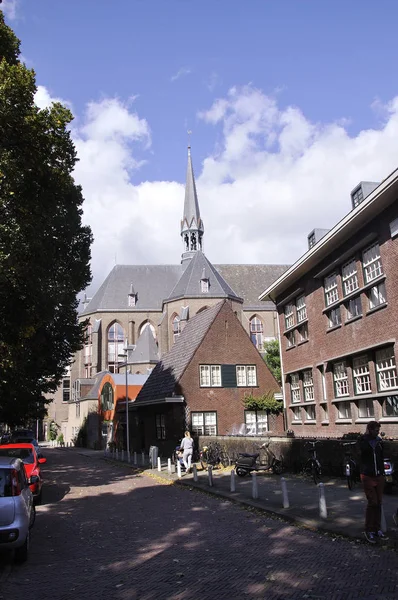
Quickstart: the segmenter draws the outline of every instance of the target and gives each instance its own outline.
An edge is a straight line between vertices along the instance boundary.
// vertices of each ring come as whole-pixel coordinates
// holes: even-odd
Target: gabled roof
[[[101,371],[96,374],[93,381],[93,385],[88,392],[88,393],[81,397],[80,400],[97,400],[100,392],[102,382],[105,376],[110,375],[115,385],[125,385],[126,377],[125,379],[125,374],[110,374],[109,371]],[[142,386],[148,378],[148,374],[128,374],[128,378],[127,382],[128,386]]]
[[[220,311],[225,301],[222,301],[198,314],[189,321],[176,341],[170,351],[163,356],[154,369],[138,395],[136,401],[137,405],[161,398],[171,397],[177,384],[216,317]]]
[[[243,298],[239,297],[201,251],[197,251],[189,263],[172,291],[165,302],[181,298],[229,298],[243,302]],[[201,280],[203,276],[204,271],[209,282],[209,292],[201,292]]]
[[[157,363],[159,359],[159,355],[158,348],[156,344],[155,340],[150,327],[147,325],[143,330],[138,340],[135,348],[128,360],[129,365],[133,364],[146,363]]]

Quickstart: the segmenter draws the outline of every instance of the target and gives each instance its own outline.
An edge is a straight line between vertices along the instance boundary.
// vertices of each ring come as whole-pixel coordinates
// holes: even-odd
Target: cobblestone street
[[[0,579],[0,598],[5,600],[34,599],[54,599],[161,600],[267,598],[392,599],[398,596],[397,554],[393,551],[302,529],[245,509],[231,502],[180,486],[162,484],[155,479],[135,474],[125,465],[116,466],[99,459],[57,449],[47,449],[48,462],[44,472],[46,487],[32,536],[30,558],[24,566],[14,565],[8,557],[1,556]]]

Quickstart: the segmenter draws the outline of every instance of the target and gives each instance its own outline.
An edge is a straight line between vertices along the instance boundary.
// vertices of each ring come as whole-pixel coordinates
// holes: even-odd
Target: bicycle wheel
[[[315,461],[313,461],[311,467],[311,473],[313,480],[316,485],[321,481],[321,474],[319,466]]]

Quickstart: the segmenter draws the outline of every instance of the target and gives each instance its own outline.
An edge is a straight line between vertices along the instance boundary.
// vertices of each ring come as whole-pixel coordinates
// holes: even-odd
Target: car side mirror
[[[43,464],[47,462],[47,459],[45,457],[41,456],[38,459],[39,464]]]
[[[29,481],[29,485],[30,485],[34,484],[39,483],[39,477],[35,475],[32,475],[28,481]]]

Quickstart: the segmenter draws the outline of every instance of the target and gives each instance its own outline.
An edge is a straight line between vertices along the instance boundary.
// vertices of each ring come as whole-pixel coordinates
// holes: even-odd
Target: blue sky
[[[294,262],[305,249],[305,237],[311,227],[329,227],[349,209],[347,198],[357,179],[381,179],[398,164],[398,157],[391,132],[384,133],[388,125],[395,126],[395,111],[390,104],[398,94],[396,27],[398,20],[398,4],[392,0],[354,0],[350,2],[339,0],[159,0],[4,0],[9,22],[22,41],[22,55],[37,72],[37,81],[51,96],[71,102],[76,119],[76,138],[81,140],[83,162],[87,160],[82,142],[89,142],[83,126],[87,123],[87,106],[114,99],[123,110],[145,122],[146,133],[121,141],[134,157],[135,167],[123,165],[120,185],[128,177],[130,200],[142,192],[142,182],[163,182],[164,187],[153,187],[146,200],[164,192],[176,223],[176,240],[170,242],[160,223],[155,226],[151,240],[163,235],[167,250],[153,252],[153,243],[148,242],[149,259],[179,262],[178,215],[182,211],[181,185],[185,174],[187,128],[192,130],[193,156],[207,229],[213,262]],[[239,208],[248,203],[250,210],[270,209],[277,201],[276,190],[283,195],[286,219],[297,209],[302,222],[296,238],[288,244],[261,244],[261,233],[239,216]],[[318,216],[326,221],[312,224],[306,219],[322,188],[322,181],[341,180],[341,188],[328,184],[342,198],[340,208]],[[111,249],[118,262],[142,261],[144,253],[133,250],[127,231],[122,232],[122,242],[115,241]],[[388,160],[357,149],[363,136],[372,136],[367,146],[388,148]],[[286,129],[286,120],[294,130],[294,157],[290,140],[287,155],[281,149],[280,132]],[[93,184],[80,174],[89,198],[88,221],[96,201],[101,206],[108,201],[97,199]],[[315,152],[313,186],[307,183],[312,173],[307,164]],[[297,171],[305,168],[307,179],[298,186]],[[323,157],[323,177],[319,177],[319,152]],[[154,199],[153,211],[168,210]],[[142,209],[138,211],[141,227],[147,224]],[[337,163],[336,153],[345,152],[345,162]],[[224,248],[229,245],[238,248],[230,257]],[[259,173],[267,171],[267,181],[259,181]],[[294,125],[289,122],[292,111],[296,111]],[[343,148],[334,142],[344,136]],[[245,143],[238,142],[245,127]],[[212,210],[218,197],[223,204]],[[313,199],[308,199],[309,191],[315,188]],[[255,204],[257,190],[262,203]],[[165,183],[176,184],[171,192]],[[271,217],[279,223],[281,213]],[[282,194],[285,183],[291,190]],[[119,198],[115,181],[115,202]],[[266,216],[259,221],[266,227]],[[88,169],[95,180],[92,165]]]

